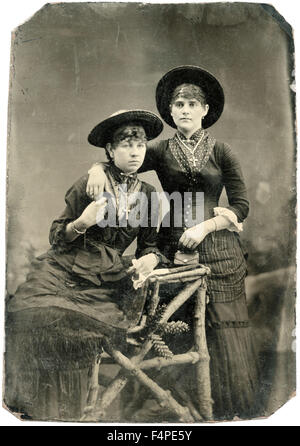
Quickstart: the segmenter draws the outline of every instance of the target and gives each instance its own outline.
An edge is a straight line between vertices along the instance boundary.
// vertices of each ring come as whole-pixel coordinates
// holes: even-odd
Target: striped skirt
[[[211,274],[207,279],[207,293],[209,297],[209,302],[206,309],[206,330],[207,342],[210,358],[210,373],[214,420],[230,420],[235,417],[244,418],[252,418],[259,415],[257,392],[259,381],[259,373],[258,360],[254,345],[251,324],[249,319],[245,293],[245,286],[246,266],[245,257],[238,234],[225,230],[209,234],[199,246],[199,262],[210,268]],[[189,365],[180,367],[178,372],[172,370],[173,382],[178,386],[183,387],[197,408],[197,402],[193,396],[197,394],[195,386],[194,368]],[[190,300],[175,314],[174,319],[184,320],[193,326],[194,301]],[[181,231],[177,235],[175,228],[173,234],[169,235],[170,242],[166,248],[165,253],[170,258],[174,256]],[[174,346],[176,353],[182,353],[193,347],[193,335],[182,339]],[[166,286],[164,298],[167,302],[175,292],[170,286]],[[160,378],[163,383],[162,373]],[[164,378],[170,382],[170,378]]]

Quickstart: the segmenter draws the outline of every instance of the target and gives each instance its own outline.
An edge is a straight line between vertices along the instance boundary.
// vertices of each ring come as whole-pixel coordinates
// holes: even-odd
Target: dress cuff
[[[214,210],[214,215],[217,216],[222,216],[226,218],[230,223],[230,226],[226,228],[228,230],[232,232],[239,232],[243,231],[243,224],[238,222],[236,214],[232,211],[226,208],[220,207],[215,207]]]
[[[66,230],[66,226],[73,220],[71,219],[67,219],[55,225],[57,226],[51,230],[51,244],[54,250],[58,253],[65,253],[69,251],[73,248],[73,244],[67,241],[66,238],[65,232]]]

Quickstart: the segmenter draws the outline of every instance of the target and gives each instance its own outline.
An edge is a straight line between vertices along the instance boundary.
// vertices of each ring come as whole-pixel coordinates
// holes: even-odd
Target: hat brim
[[[110,117],[98,124],[90,133],[88,137],[88,142],[97,147],[105,147],[107,143],[112,142],[113,133],[121,126],[131,122],[138,122],[144,129],[148,140],[151,140],[157,137],[163,130],[163,124],[160,118],[155,114],[151,112],[143,110],[133,110],[122,112]]]
[[[156,100],[157,108],[161,116],[167,124],[176,129],[176,126],[171,115],[169,106],[171,102],[173,92],[176,87],[184,83],[194,84],[200,87],[204,92],[206,96],[206,101],[209,106],[209,110],[203,121],[202,128],[208,128],[216,122],[222,114],[224,106],[224,95],[223,88],[215,77],[207,71],[197,66],[181,66],[171,70],[165,74],[159,82],[156,89]]]

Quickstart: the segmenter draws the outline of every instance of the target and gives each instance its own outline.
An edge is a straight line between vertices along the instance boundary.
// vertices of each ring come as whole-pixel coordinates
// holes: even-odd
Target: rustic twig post
[[[101,364],[101,352],[95,359],[94,363],[93,363],[90,381],[90,385],[87,400],[86,406],[81,421],[84,421],[87,417],[88,419],[89,414],[94,408],[98,397],[99,387],[98,381],[100,362]]]
[[[204,277],[200,286],[197,291],[194,314],[194,327],[195,349],[199,354],[199,360],[195,366],[196,368],[196,373],[198,400],[199,405],[198,409],[202,417],[206,420],[212,419],[212,402],[211,395],[210,372],[209,363],[210,359],[206,341],[205,322],[206,300],[206,281]]]

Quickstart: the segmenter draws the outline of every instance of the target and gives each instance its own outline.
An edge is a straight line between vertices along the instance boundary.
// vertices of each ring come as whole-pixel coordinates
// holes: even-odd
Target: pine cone
[[[177,335],[185,333],[189,331],[190,329],[189,325],[186,323],[182,321],[173,321],[162,325],[161,328],[163,335]]]
[[[153,343],[153,347],[157,354],[162,357],[166,358],[170,358],[174,355],[173,354],[169,348],[158,334],[151,334],[150,337]]]

